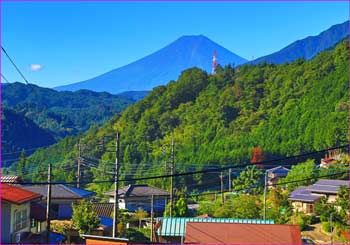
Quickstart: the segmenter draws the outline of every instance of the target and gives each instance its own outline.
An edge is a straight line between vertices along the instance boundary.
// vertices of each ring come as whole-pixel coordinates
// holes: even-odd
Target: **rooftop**
[[[1,184],[0,187],[0,192],[1,200],[4,201],[19,205],[28,202],[32,200],[38,199],[42,196],[38,193],[36,193],[16,186],[5,184]]]
[[[119,189],[118,193],[119,197],[124,197],[122,198],[129,197],[148,197],[152,195],[157,196],[169,196],[168,192],[161,189],[154,187],[146,185],[148,184],[144,184],[136,185],[132,184]],[[106,192],[105,195],[112,196],[114,196],[114,190],[113,190]]]
[[[300,230],[298,225],[288,225],[266,224],[239,224],[235,223],[231,224],[229,223],[189,222],[186,229],[185,243],[210,244],[302,244]]]
[[[80,199],[89,197],[94,195],[97,193],[81,189],[80,189],[66,185],[59,184],[57,185],[52,185],[51,191],[51,195],[52,199]],[[35,185],[31,186],[24,186],[21,188],[31,191],[39,193],[46,199],[47,191],[47,185]]]
[[[276,174],[287,175],[290,170],[291,169],[286,168],[282,166],[279,166],[274,168],[268,169],[266,171],[267,173]]]
[[[111,217],[113,211],[114,205],[113,203],[92,203],[93,205],[93,207],[97,215],[103,217]]]
[[[348,186],[349,189],[350,187],[350,181],[341,180],[337,180],[321,179],[323,180],[319,180],[314,184],[309,187],[309,190],[314,193],[333,194],[337,194],[338,191],[341,186]]]
[[[22,183],[23,181],[21,177],[20,176],[6,175],[2,175],[4,176],[0,176],[0,182],[3,183],[11,184],[18,183]]]
[[[300,187],[290,193],[289,198],[290,200],[295,201],[309,202],[313,202],[320,199],[322,197],[317,195],[312,195],[311,191],[310,193],[309,187],[301,186]]]
[[[186,226],[188,222],[195,222],[216,223],[233,223],[256,224],[274,224],[274,220],[265,220],[267,221],[256,219],[245,219],[223,218],[214,218],[206,217],[198,218],[200,217],[195,218],[189,217],[184,217],[180,218],[160,218],[156,219],[158,223],[159,222],[161,221],[160,235],[158,231],[158,235],[165,236],[184,236],[185,234]]]

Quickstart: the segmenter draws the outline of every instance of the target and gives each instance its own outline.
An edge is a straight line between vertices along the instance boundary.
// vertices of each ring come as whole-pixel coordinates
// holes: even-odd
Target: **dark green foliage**
[[[25,173],[26,159],[26,155],[24,150],[22,150],[19,161],[17,167],[17,173],[21,173],[21,175],[22,177]]]
[[[46,146],[54,143],[55,140],[47,130],[40,128],[31,120],[26,117],[15,112],[9,109],[4,108],[2,109],[1,128],[2,126],[1,135],[2,144],[1,146],[2,162],[2,166],[6,166],[10,164],[20,157],[21,152],[25,149],[27,154],[33,153],[37,148]],[[24,170],[23,165],[18,174],[23,174]]]
[[[332,50],[324,52],[309,61],[299,60],[290,64],[276,65],[263,64],[259,65],[245,65],[235,68],[225,67],[214,76],[195,68],[184,71],[177,82],[172,81],[166,86],[160,86],[154,89],[142,100],[127,108],[122,114],[100,128],[93,129],[83,136],[83,140],[93,149],[85,154],[114,163],[114,154],[104,151],[98,151],[96,145],[103,135],[115,135],[117,130],[121,132],[121,151],[123,162],[121,169],[121,178],[132,176],[151,176],[169,173],[163,169],[165,161],[170,162],[171,135],[174,131],[176,172],[183,172],[188,170],[186,163],[197,164],[196,171],[214,164],[236,164],[250,162],[254,146],[260,146],[268,157],[281,156],[288,156],[338,145],[347,141],[347,97],[348,51],[345,40]],[[46,165],[48,161],[59,163],[65,161],[73,166],[70,157],[77,158],[73,143],[66,152],[60,143],[45,151],[39,152],[30,157],[29,162],[39,168]],[[186,186],[195,183],[203,184],[210,178],[208,174],[176,178],[175,186]],[[147,182],[158,187],[168,188],[170,179],[154,179]],[[91,174],[94,180],[99,174],[86,170],[86,174]],[[113,147],[115,139],[109,139],[107,145]],[[149,170],[150,162],[160,167]],[[108,179],[108,173],[102,176],[98,177]],[[78,141],[74,137],[71,143]]]
[[[4,106],[12,109],[16,112],[26,116],[32,120],[40,127],[49,131],[57,138],[61,138],[69,135],[73,135],[88,129],[94,124],[99,125],[105,122],[113,115],[121,111],[134,102],[132,100],[122,96],[113,95],[105,92],[101,93],[86,90],[82,90],[75,92],[60,92],[50,89],[39,87],[35,85],[27,85],[17,82],[9,84],[2,85],[2,102]]]
[[[256,194],[262,191],[261,184],[262,186],[262,180],[263,176],[262,175],[262,171],[257,169],[255,165],[247,167],[244,171],[243,170],[237,178],[233,180],[233,187],[235,191],[239,192]]]

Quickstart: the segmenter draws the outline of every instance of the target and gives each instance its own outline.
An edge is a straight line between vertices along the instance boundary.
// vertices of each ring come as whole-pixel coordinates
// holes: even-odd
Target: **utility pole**
[[[46,238],[46,243],[49,244],[50,244],[50,220],[51,212],[50,214],[51,198],[51,163],[49,163],[48,170],[48,177],[47,194],[47,199],[46,216],[47,227]]]
[[[264,216],[263,218],[265,222],[266,219],[266,200],[267,184],[267,171],[265,170],[264,185]]]
[[[81,139],[79,139],[78,148],[78,157],[77,161],[78,159],[77,164],[77,188],[80,188],[80,174],[81,158]]]
[[[172,132],[172,136],[171,151],[171,169],[170,167],[171,172],[170,187],[170,217],[172,217],[173,203],[173,188],[174,182],[173,184],[174,167],[174,132]]]
[[[223,173],[222,171],[220,175],[221,185],[221,192],[222,204],[224,204],[224,194],[223,179]]]
[[[232,188],[231,190],[232,186],[232,182],[231,177],[232,170],[233,169],[229,168],[229,192],[231,192]]]
[[[153,231],[154,227],[154,195],[152,195],[151,198],[151,234],[150,241],[153,242],[154,234],[154,229]]]
[[[114,185],[115,189],[114,198],[114,206],[113,225],[113,236],[114,238],[117,237],[118,229],[117,231],[117,226],[118,208],[119,200],[118,200],[119,182],[118,184],[119,172],[119,157],[120,139],[120,134],[121,133],[117,132],[116,139],[116,150],[115,169],[115,178]]]
[[[331,236],[331,245],[333,245],[333,215],[331,212],[330,217],[330,222]]]

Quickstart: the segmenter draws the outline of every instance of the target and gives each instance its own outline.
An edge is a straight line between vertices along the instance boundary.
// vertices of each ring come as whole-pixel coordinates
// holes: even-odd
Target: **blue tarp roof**
[[[66,188],[83,198],[89,197],[95,195],[96,193],[94,192],[82,189],[79,189],[71,186],[65,185]]]
[[[50,244],[57,244],[61,242],[61,241],[65,239],[65,236],[54,232],[50,232]]]
[[[185,217],[183,218],[158,218],[157,221],[158,221],[162,220],[162,224],[161,228],[159,228],[161,234],[159,235],[164,236],[183,236],[185,235],[186,227],[187,222],[202,222],[225,223],[233,223],[256,224],[274,224],[274,220],[266,220],[266,221],[258,219],[245,219],[223,218],[195,218]]]
[[[113,219],[101,216],[99,216],[100,221],[101,225],[102,225],[107,228],[110,227],[114,226],[113,225]]]

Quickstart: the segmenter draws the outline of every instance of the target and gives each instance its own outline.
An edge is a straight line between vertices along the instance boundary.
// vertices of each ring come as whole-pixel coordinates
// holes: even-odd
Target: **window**
[[[15,212],[14,216],[15,216],[14,226],[14,230],[17,231],[22,229],[26,227],[27,225],[27,209],[22,210],[16,211]]]

